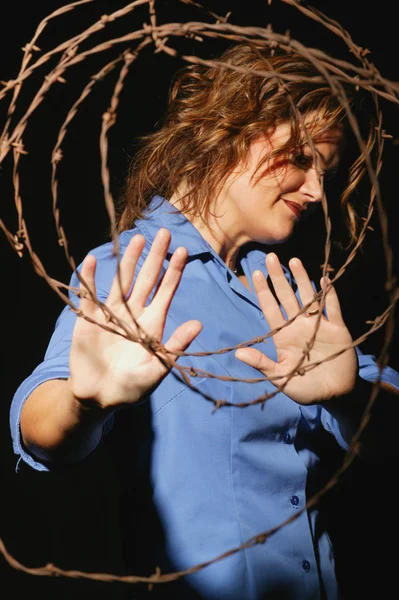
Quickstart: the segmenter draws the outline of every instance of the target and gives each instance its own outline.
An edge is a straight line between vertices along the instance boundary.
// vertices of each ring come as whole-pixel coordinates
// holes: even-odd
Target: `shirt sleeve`
[[[17,471],[21,459],[37,471],[49,471],[49,466],[39,461],[32,454],[28,453],[21,440],[20,427],[20,417],[22,408],[26,400],[36,387],[48,380],[61,379],[68,379],[70,374],[69,365],[69,356],[73,331],[77,316],[70,306],[66,305],[60,314],[57,320],[43,360],[34,370],[20,385],[17,389],[12,400],[10,410],[10,427],[14,453],[18,456]],[[111,241],[93,250],[89,253],[95,255],[97,260],[96,277],[96,291],[98,299],[104,302],[108,295],[110,287],[116,272],[117,265],[113,250],[113,245]],[[69,290],[69,298],[75,307],[79,308],[79,297]],[[77,275],[73,273],[70,280],[70,287],[79,288],[79,281]],[[132,234],[131,231],[129,236],[121,236],[121,252],[122,254]],[[107,433],[111,428],[113,420],[112,415],[104,424],[103,433]],[[138,267],[144,259],[147,251],[142,254]],[[80,264],[78,270],[82,269]]]
[[[399,373],[395,370],[388,366],[381,370],[378,365],[375,356],[371,354],[363,354],[359,348],[355,347],[358,356],[359,368],[359,376],[363,379],[370,382],[377,382],[378,380],[389,384],[399,390]],[[345,450],[349,450],[349,444],[345,441],[340,432],[338,423],[326,409],[322,409],[321,414],[321,422],[324,428],[333,434],[341,447]]]
[[[372,354],[364,354],[357,346],[355,348],[358,357],[359,369],[359,376],[366,381],[373,382],[381,381],[389,384],[399,390],[399,373],[391,367],[387,366],[381,371],[377,363],[376,356]],[[349,445],[342,436],[337,421],[329,412],[322,408],[320,415],[321,423],[325,430],[333,434],[339,444],[345,451],[349,449]],[[299,302],[301,303],[299,292],[295,281],[287,268],[283,267],[287,279],[294,288]],[[318,291],[314,281],[310,281],[316,293]],[[323,314],[327,316],[325,307]]]
[[[67,306],[61,313],[56,323],[55,329],[47,349],[44,359],[35,369],[20,385],[17,389],[12,400],[10,414],[10,424],[14,453],[29,465],[35,469],[40,471],[49,470],[47,466],[42,463],[38,462],[34,456],[28,453],[22,443],[20,431],[20,417],[23,405],[35,388],[46,381],[56,379],[68,379],[69,375],[69,351],[76,314]],[[18,460],[17,469],[19,464]]]

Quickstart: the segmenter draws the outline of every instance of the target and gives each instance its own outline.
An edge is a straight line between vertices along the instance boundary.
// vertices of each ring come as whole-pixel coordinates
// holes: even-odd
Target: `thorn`
[[[52,163],[57,164],[61,161],[63,157],[63,153],[61,149],[59,148],[53,155],[52,159]]]
[[[135,59],[136,55],[129,50],[128,49],[125,53],[124,51],[124,60],[127,62],[129,62]]]
[[[22,236],[19,231],[14,237],[14,248],[17,253],[17,254],[21,259],[23,256],[23,251],[25,247],[24,240],[23,236]]]
[[[115,121],[115,114],[111,111],[109,110],[105,112],[102,117],[105,122],[113,124]]]
[[[371,226],[369,225],[365,228],[370,230],[373,231],[374,231],[374,228]],[[364,217],[361,217],[361,221],[362,220],[366,222],[368,220]]]
[[[113,16],[104,14],[104,15],[101,16],[100,20],[104,25],[115,20],[115,16],[114,18]]]
[[[15,150],[17,152],[21,154],[27,155],[29,153],[24,149],[24,145],[21,143],[17,142],[13,142],[11,145]]]
[[[46,75],[44,79],[51,84],[55,82],[64,83],[66,83],[66,81],[63,77],[59,76],[56,77],[52,76]]]
[[[33,44],[29,43],[20,49],[25,52],[37,51],[37,52],[42,50],[37,46]]]
[[[213,415],[217,410],[219,410],[224,403],[224,401],[220,400],[215,400],[214,404],[214,408],[212,412]]]

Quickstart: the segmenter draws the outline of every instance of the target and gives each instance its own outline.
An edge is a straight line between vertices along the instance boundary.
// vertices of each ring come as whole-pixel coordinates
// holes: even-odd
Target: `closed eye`
[[[294,154],[291,160],[292,164],[301,169],[310,169],[313,163],[313,157],[302,153],[296,153],[298,154]]]
[[[313,164],[313,157],[302,153],[298,153],[292,156],[291,163],[293,164],[298,168],[305,170],[310,169]],[[338,167],[336,165],[335,167],[328,169],[324,172],[320,172],[320,176],[322,176],[325,181],[330,181],[336,175],[338,171]]]

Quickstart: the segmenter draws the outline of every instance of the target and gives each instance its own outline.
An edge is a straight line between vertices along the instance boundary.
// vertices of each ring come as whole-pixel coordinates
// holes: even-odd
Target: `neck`
[[[234,235],[234,225],[228,223],[226,211],[214,206],[210,207],[209,216],[206,221],[200,216],[185,213],[181,208],[182,205],[175,193],[169,202],[178,208],[198,231],[225,263],[228,268],[234,272],[238,272],[239,266],[237,259],[239,251],[243,244],[248,241],[240,235]],[[220,217],[216,216],[219,213],[224,215]]]

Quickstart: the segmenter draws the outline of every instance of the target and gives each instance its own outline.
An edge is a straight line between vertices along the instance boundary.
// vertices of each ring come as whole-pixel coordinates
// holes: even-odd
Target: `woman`
[[[298,55],[274,53],[238,43],[220,57],[231,68],[191,67],[183,70],[172,89],[168,111],[160,129],[146,138],[132,163],[118,225],[121,259],[119,271],[112,241],[91,251],[71,281],[73,303],[80,287],[80,318],[67,306],[59,318],[43,362],[21,385],[14,396],[11,418],[15,452],[35,469],[46,470],[88,459],[118,420],[132,420],[137,438],[134,452],[127,434],[121,446],[132,483],[132,512],[137,514],[132,534],[139,549],[147,538],[146,560],[135,559],[135,574],[144,563],[147,573],[181,571],[217,557],[261,533],[278,528],[264,543],[254,543],[175,582],[154,586],[160,597],[245,599],[338,597],[331,544],[316,507],[305,509],[309,491],[322,487],[320,456],[335,445],[347,450],[380,371],[372,358],[351,347],[352,338],[341,316],[339,300],[328,279],[321,281],[322,296],[315,296],[315,288],[299,258],[291,258],[288,271],[266,247],[286,241],[299,223],[323,201],[323,179],[337,168],[344,144],[345,112],[326,84],[300,80],[318,74],[312,65]],[[365,456],[387,451],[371,426],[361,448]],[[383,394],[398,393],[399,375],[388,367],[382,373]],[[348,193],[341,198],[355,240],[356,222]],[[262,76],[257,72],[271,69],[292,79]],[[352,188],[362,174],[359,160],[352,170]]]

